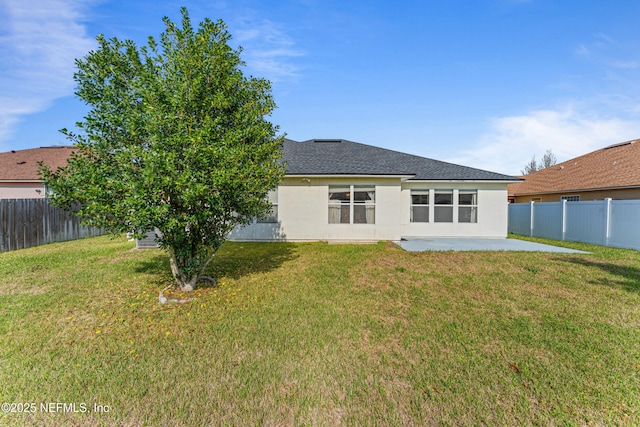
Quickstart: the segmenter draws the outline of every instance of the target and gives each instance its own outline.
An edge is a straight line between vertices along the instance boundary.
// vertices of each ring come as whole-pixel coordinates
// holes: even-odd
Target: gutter
[[[558,194],[567,193],[574,192],[572,193],[579,192],[608,191],[617,190],[635,189],[639,189],[640,185],[630,185],[632,186],[608,187],[595,188],[581,189],[568,189],[548,191],[538,192],[531,192],[513,193],[509,195],[515,197],[533,195]]]

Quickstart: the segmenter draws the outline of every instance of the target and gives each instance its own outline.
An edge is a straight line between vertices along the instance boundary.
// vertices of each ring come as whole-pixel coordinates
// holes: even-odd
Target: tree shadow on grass
[[[272,271],[280,266],[285,262],[297,258],[295,244],[282,242],[233,242],[227,241],[219,250],[207,268],[205,274],[210,276],[217,280],[224,277],[238,279],[247,275]],[[161,274],[171,281],[171,271],[167,252],[160,250],[153,250],[157,252],[152,256],[140,262],[136,269],[136,273],[153,274]],[[206,282],[201,282],[198,287],[207,287]]]
[[[559,261],[568,262],[593,268],[597,268],[609,274],[611,277],[604,277],[588,281],[589,283],[612,287],[622,288],[627,291],[640,293],[640,267],[620,265],[612,263],[593,261],[578,257],[569,257],[567,258],[556,259]]]
[[[293,243],[277,242],[226,242],[218,252],[213,260],[207,269],[207,273],[216,279],[222,277],[229,277],[234,279],[238,279],[246,275],[261,273],[265,273],[276,269],[281,266],[284,262],[292,260],[298,257]]]

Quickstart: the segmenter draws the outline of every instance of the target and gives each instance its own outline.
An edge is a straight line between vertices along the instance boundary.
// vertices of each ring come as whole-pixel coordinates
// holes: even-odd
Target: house
[[[247,226],[235,229],[229,236],[230,240],[269,241],[275,240],[302,241],[364,241],[399,240],[404,237],[487,237],[504,238],[507,234],[507,184],[517,182],[518,178],[339,139],[318,139],[300,142],[287,139],[282,146],[287,173],[278,188],[269,195],[273,208],[271,214]],[[74,147],[44,147],[0,153],[0,198],[29,198],[45,196],[45,189],[38,174],[38,162],[43,161],[53,169],[66,164]]]
[[[633,140],[612,145],[530,174],[522,177],[525,181],[509,184],[508,189],[510,202],[522,203],[537,202],[554,202],[563,200],[576,201],[602,200],[606,198],[617,199],[640,199],[640,140]]]
[[[286,139],[283,148],[287,172],[278,189],[270,194],[273,210],[270,215],[251,224],[234,230],[229,236],[229,240],[254,241],[286,240],[291,241],[365,241],[398,240],[404,237],[483,237],[504,238],[507,234],[507,184],[517,182],[518,178],[339,139],[317,139],[301,142]]]
[[[42,161],[54,170],[61,166],[65,166],[73,148],[68,146],[52,146],[21,150],[14,150],[7,152],[0,153],[0,199],[45,198],[45,187],[38,173],[38,162]]]

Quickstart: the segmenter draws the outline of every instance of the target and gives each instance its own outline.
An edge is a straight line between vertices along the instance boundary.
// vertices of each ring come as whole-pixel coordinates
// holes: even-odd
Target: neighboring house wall
[[[0,199],[16,199],[39,198],[44,198],[45,196],[44,185],[40,182],[0,182]]]
[[[507,234],[507,192],[505,183],[402,182],[400,178],[387,178],[383,177],[367,178],[356,177],[316,178],[286,177],[279,187],[277,203],[278,223],[255,223],[235,230],[228,236],[232,240],[340,241],[344,240],[359,241],[370,241],[399,240],[403,237],[485,237],[505,238]],[[375,224],[332,224],[329,219],[329,187],[350,186],[375,186]],[[411,222],[411,189],[431,190],[429,222]],[[439,223],[434,221],[434,195],[436,190],[451,190],[453,194],[453,218],[451,222]],[[473,206],[477,213],[476,222],[468,223],[460,222],[458,216],[458,195],[464,190],[477,190],[477,203]]]
[[[635,200],[640,199],[640,188],[630,188],[628,189],[615,189],[607,190],[585,191],[568,191],[560,193],[550,194],[535,194],[511,197],[513,198],[515,203],[528,203],[532,200],[538,202],[556,202],[561,201],[562,196],[571,196],[576,195],[580,196],[580,201],[605,200],[603,199],[609,198],[616,200]]]

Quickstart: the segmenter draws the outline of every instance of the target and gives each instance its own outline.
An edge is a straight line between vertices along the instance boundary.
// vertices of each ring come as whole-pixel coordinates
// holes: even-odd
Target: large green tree
[[[113,232],[132,232],[138,234],[157,228],[160,232],[159,245],[168,251],[173,275],[181,290],[193,290],[208,264],[234,227],[266,214],[271,209],[266,194],[276,187],[285,172],[280,162],[283,137],[278,135],[278,128],[265,119],[275,107],[269,82],[264,79],[244,76],[239,52],[228,45],[231,37],[223,22],[206,19],[195,30],[191,24],[187,10],[182,8],[182,27],[165,18],[166,29],[157,41],[150,36],[147,46],[139,47],[131,40],[107,39],[101,35],[97,37],[99,47],[77,62],[76,95],[90,107],[89,113],[76,125],[80,131],[61,130],[77,148],[66,167],[53,171],[41,165],[41,172],[54,204],[73,210],[89,225],[105,228]]]

